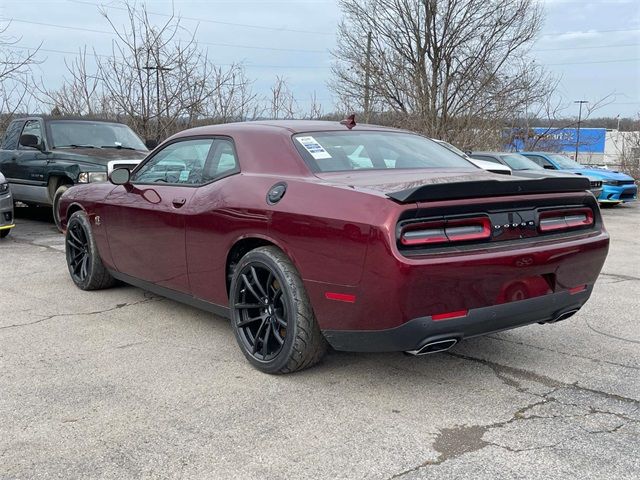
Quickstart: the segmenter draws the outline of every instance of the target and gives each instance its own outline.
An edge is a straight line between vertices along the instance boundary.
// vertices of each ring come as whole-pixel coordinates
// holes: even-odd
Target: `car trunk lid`
[[[588,179],[579,177],[537,178],[526,179],[513,176],[498,175],[474,169],[441,169],[436,170],[386,170],[324,173],[316,175],[327,182],[360,190],[382,194],[395,201],[402,204],[418,202],[501,196],[585,191],[591,187]]]

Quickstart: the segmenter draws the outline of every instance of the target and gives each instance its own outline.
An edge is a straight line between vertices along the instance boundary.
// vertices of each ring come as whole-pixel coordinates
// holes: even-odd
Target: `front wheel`
[[[84,211],[76,211],[70,218],[68,222],[65,240],[65,246],[66,258],[69,272],[73,281],[77,287],[83,290],[95,290],[107,288],[114,285],[115,281],[103,264],[99,255],[88,216]]]
[[[246,254],[237,265],[233,274],[230,290],[231,322],[237,341],[245,356],[252,365],[263,372],[273,374],[289,373],[309,367],[319,362],[326,350],[327,344],[319,328],[301,279],[294,266],[282,251],[274,247],[260,247]]]

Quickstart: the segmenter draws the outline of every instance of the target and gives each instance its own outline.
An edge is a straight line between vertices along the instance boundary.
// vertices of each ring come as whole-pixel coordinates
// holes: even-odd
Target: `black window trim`
[[[130,172],[132,177],[145,165],[166,148],[177,143],[192,140],[217,140],[217,139],[230,141],[233,149],[236,161],[236,168],[230,170],[204,183],[194,184],[159,182],[137,182],[134,180],[130,181],[132,185],[139,185],[168,186],[194,188],[200,188],[211,184],[227,177],[241,173],[241,169],[240,160],[238,156],[236,146],[233,138],[225,135],[193,135],[191,136],[179,137],[167,143],[163,144],[161,149],[156,149]]]

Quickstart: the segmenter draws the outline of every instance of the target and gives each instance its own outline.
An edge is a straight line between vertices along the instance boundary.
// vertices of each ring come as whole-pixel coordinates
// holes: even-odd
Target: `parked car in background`
[[[543,152],[518,152],[542,167],[546,169],[564,172],[568,172],[586,176],[590,178],[595,178],[601,181],[603,188],[601,193],[598,197],[598,202],[603,203],[618,204],[624,202],[629,202],[637,200],[638,189],[634,179],[630,176],[621,172],[600,168],[583,165],[562,154]]]
[[[0,173],[0,238],[5,238],[10,232],[13,227],[14,229],[14,208],[12,194],[9,183],[6,180],[2,173]]]
[[[11,185],[14,200],[30,205],[52,206],[55,223],[60,228],[57,205],[62,194],[70,187],[76,184],[106,182],[108,173],[117,167],[134,168],[149,151],[140,138],[127,126],[120,123],[97,120],[73,119],[62,117],[29,117],[13,120],[9,125],[0,146],[0,170]]]
[[[487,161],[474,158],[470,157],[468,154],[451,144],[442,140],[432,139],[437,142],[446,148],[459,155],[471,162],[477,166],[483,169],[494,173],[510,175],[512,174],[511,168],[504,164]]]
[[[519,153],[509,152],[481,152],[472,152],[470,156],[475,159],[502,164],[510,167],[514,175],[531,178],[554,177],[560,177],[573,176],[574,172],[558,172],[545,169],[533,161],[524,156]],[[588,175],[584,176],[590,181],[590,190],[596,198],[602,193],[602,182],[597,178],[593,178]]]
[[[58,213],[65,231],[66,259],[72,281],[82,290],[104,289],[119,280],[230,318],[238,345],[250,363],[266,373],[286,373],[311,366],[320,360],[327,346],[350,351],[405,351],[418,355],[446,350],[462,339],[534,323],[551,323],[571,317],[587,301],[606,257],[609,241],[587,179],[574,175],[557,178],[523,178],[483,172],[458,155],[417,134],[383,127],[356,126],[352,117],[346,125],[336,122],[296,121],[265,121],[209,126],[184,131],[163,142],[136,170],[116,169],[110,175],[111,184],[80,185],[62,194]],[[372,168],[362,168],[349,157],[355,153],[371,162]],[[178,174],[173,167],[189,158]]]

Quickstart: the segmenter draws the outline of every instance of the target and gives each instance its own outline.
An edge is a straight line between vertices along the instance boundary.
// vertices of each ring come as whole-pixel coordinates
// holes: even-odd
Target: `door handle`
[[[172,201],[172,203],[175,208],[179,208],[183,206],[186,202],[186,199],[184,198],[174,198]]]

